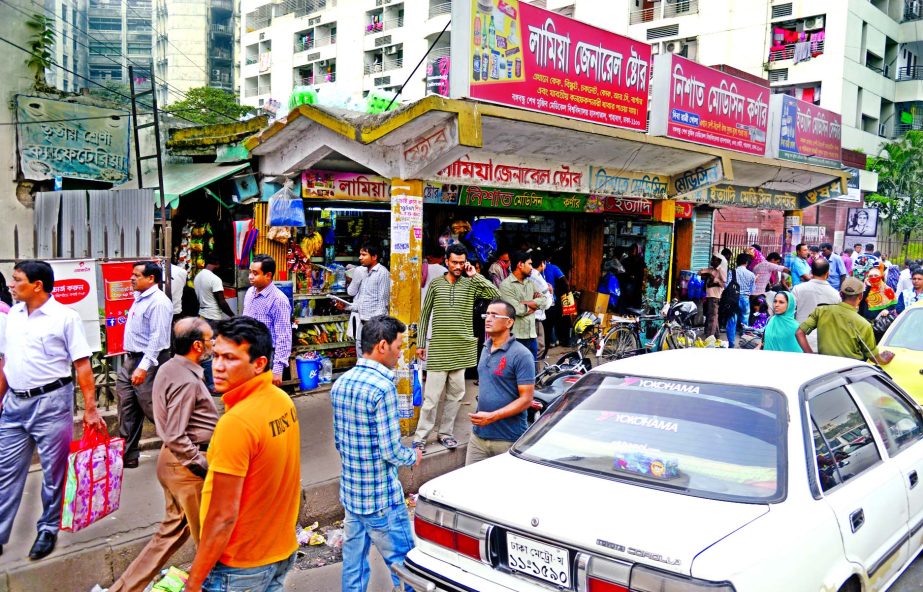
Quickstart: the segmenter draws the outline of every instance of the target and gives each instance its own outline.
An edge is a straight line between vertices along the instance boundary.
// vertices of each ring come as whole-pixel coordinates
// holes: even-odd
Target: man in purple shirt
[[[272,362],[273,385],[281,386],[283,370],[289,365],[292,341],[292,310],[290,302],[283,292],[273,284],[277,264],[271,256],[260,254],[253,257],[249,270],[249,280],[251,287],[245,295],[243,315],[258,320],[268,328],[272,336],[274,351]]]

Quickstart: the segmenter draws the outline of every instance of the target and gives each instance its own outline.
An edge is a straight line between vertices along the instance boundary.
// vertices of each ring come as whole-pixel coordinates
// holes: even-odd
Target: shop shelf
[[[341,296],[346,295],[346,292],[328,292],[330,293],[312,294],[293,294],[293,300],[296,301],[306,300],[321,299],[326,298],[330,295]]]
[[[355,341],[346,341],[342,342],[336,342],[303,346],[299,346],[294,349],[295,353],[300,353],[308,351],[315,351],[350,347],[355,345]]]
[[[350,316],[348,313],[343,315],[339,315],[317,316],[296,318],[295,322],[300,325],[307,324],[313,324],[330,322],[343,321],[349,320]]]

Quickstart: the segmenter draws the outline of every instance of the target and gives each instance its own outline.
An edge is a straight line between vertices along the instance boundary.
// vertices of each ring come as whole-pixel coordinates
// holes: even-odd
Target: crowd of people
[[[906,259],[901,267],[890,261],[871,244],[854,244],[853,249],[837,253],[829,242],[813,246],[801,243],[784,258],[777,251],[764,255],[759,245],[753,244],[735,257],[728,248],[712,256],[709,267],[699,270],[705,289],[705,336],[719,337],[720,330],[724,328],[728,347],[736,347],[738,333],[745,328],[762,332],[762,349],[840,355],[862,360],[869,359],[886,365],[893,356],[889,353],[877,353],[877,341],[897,315],[923,297],[923,261]],[[729,262],[733,257],[736,267],[729,269]]]

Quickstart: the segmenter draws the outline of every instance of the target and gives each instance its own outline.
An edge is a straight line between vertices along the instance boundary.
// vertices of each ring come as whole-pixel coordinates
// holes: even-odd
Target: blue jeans
[[[517,338],[517,342],[518,341],[528,349],[533,354],[533,359],[537,361],[538,357],[538,349],[537,338],[531,338],[527,339],[521,338]]]
[[[43,473],[41,493],[43,512],[37,523],[38,531],[58,532],[60,522],[68,455],[73,431],[73,398],[74,388],[72,384],[35,397],[23,399],[8,391],[3,400],[3,407],[0,413],[0,499],[0,546],[9,542],[12,526],[23,494],[33,450],[37,447]]]
[[[216,394],[212,368],[213,360],[211,359],[200,361],[200,365],[203,369],[203,379],[210,393]]]
[[[394,563],[402,564],[406,555],[413,547],[412,532],[408,512],[404,504],[398,504],[370,515],[360,515],[346,511],[344,523],[343,563],[342,568],[342,590],[350,592],[366,592],[369,584],[371,571],[368,559],[371,543],[375,544],[389,568]],[[392,574],[393,587],[400,588],[400,581]],[[413,589],[404,588],[409,592]]]
[[[294,563],[295,554],[278,562],[262,566],[250,568],[236,568],[217,563],[209,573],[202,586],[203,592],[279,592],[283,590],[284,579]]]
[[[750,310],[749,295],[740,294],[739,298],[738,307],[738,312],[728,319],[726,327],[727,336],[729,347],[733,348],[735,343],[737,327],[738,322],[746,324],[749,318]]]

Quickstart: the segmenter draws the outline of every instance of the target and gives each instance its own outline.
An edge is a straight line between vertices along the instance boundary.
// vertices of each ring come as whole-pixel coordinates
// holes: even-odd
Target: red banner
[[[134,292],[131,285],[131,277],[133,269],[133,262],[101,263],[104,288],[104,297],[106,328],[106,345],[107,355],[111,356],[124,353],[123,341],[125,325],[129,309],[134,301]]]
[[[769,119],[769,101],[770,89],[701,65],[674,54],[662,54],[655,57],[653,79],[650,133],[715,147],[763,156],[766,151],[766,142]]]
[[[611,196],[605,198],[605,212],[610,213],[637,215],[648,217],[652,216],[653,210],[653,201],[649,199],[634,199]]]
[[[456,65],[465,70],[469,86],[468,97],[598,123],[641,131],[645,130],[651,50],[649,45],[516,0],[469,0],[457,3],[462,11],[470,7],[471,38],[460,41],[471,59]]]

